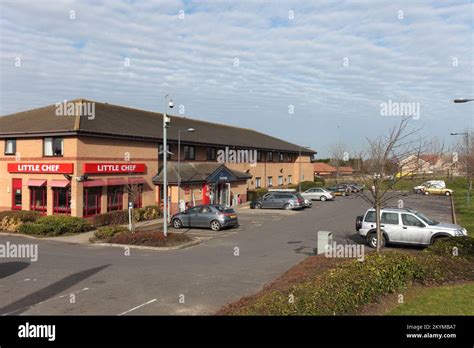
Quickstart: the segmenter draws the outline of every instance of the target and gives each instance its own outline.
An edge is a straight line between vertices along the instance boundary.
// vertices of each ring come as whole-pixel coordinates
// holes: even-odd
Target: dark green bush
[[[128,210],[117,210],[119,211],[114,211],[96,215],[87,219],[93,226],[120,225],[129,224],[129,215]],[[143,208],[138,208],[134,209],[133,214],[134,220],[135,222],[155,219],[159,217],[161,213],[159,207],[156,205],[151,205]]]
[[[425,252],[432,253],[438,255],[446,256],[456,258],[456,257],[469,258],[474,257],[474,238],[467,236],[461,237],[452,237],[442,238],[426,249],[425,248]]]
[[[5,217],[13,218],[14,219],[18,221],[25,222],[32,222],[37,220],[41,215],[40,213],[35,211],[17,210],[13,210],[9,211],[4,211],[0,212],[0,220],[1,220]]]
[[[109,242],[110,238],[111,238],[120,233],[130,233],[127,227],[122,226],[118,225],[113,225],[109,226],[104,226],[100,227],[94,232],[94,236],[98,239]]]
[[[257,200],[261,198],[267,193],[268,193],[268,189],[266,188],[258,188],[254,190],[248,190],[247,193],[247,200],[249,201],[253,201]]]
[[[69,233],[78,233],[85,232],[91,229],[92,227],[87,221],[81,218],[62,215],[54,215],[52,216],[46,216],[39,218],[35,223],[24,223],[19,228],[19,232],[29,234],[36,234],[48,236],[57,236]],[[31,226],[33,225],[39,225],[37,226]]]
[[[321,187],[324,185],[320,182],[308,181],[302,181],[301,184],[301,192],[303,192],[310,188],[317,187]],[[298,184],[292,184],[294,185],[290,185],[289,188],[299,190],[300,185]]]
[[[325,180],[324,178],[319,176],[315,176],[314,178],[314,182],[318,184],[318,186],[323,187],[325,186]]]
[[[191,241],[191,238],[184,234],[180,233],[169,233],[165,239],[163,232],[137,232],[135,233],[121,233],[117,234],[110,239],[110,243],[122,244],[135,245],[154,246],[159,247],[171,246]]]

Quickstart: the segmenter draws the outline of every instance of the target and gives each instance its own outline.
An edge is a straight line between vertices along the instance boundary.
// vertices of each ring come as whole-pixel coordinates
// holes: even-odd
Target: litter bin
[[[333,240],[333,236],[332,232],[328,231],[318,231],[317,246],[317,254],[324,254],[328,247],[332,247]]]

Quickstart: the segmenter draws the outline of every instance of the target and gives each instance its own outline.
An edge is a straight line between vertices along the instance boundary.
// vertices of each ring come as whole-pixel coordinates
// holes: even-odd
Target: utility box
[[[333,240],[333,236],[332,232],[328,231],[318,231],[317,246],[317,254],[321,254],[325,253],[328,248],[332,247]]]

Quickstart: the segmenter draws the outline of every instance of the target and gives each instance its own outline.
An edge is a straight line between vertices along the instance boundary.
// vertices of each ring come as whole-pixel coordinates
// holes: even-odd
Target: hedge
[[[121,225],[129,223],[129,215],[128,210],[119,210],[96,215],[87,219],[94,227],[109,225]],[[134,218],[135,222],[155,219],[159,217],[161,214],[159,207],[155,205],[151,205],[143,208],[137,208],[133,210]]]
[[[110,243],[132,245],[139,245],[161,247],[172,246],[185,243],[191,241],[190,237],[184,234],[180,233],[169,233],[166,238],[162,232],[137,232],[135,233],[119,233],[112,237],[109,241]]]
[[[316,181],[302,181],[301,184],[301,192],[303,192],[310,188],[316,187],[320,187],[324,186],[324,183],[320,181],[314,182]],[[289,188],[299,190],[300,185],[298,184],[292,184],[294,185],[290,185]]]
[[[95,230],[94,237],[96,238],[103,241],[110,242],[110,239],[116,235],[120,233],[129,233],[129,232],[128,228],[123,226],[118,225],[114,225],[112,226],[105,226],[99,227],[96,232]]]
[[[69,233],[79,233],[88,231],[92,229],[92,227],[86,220],[81,218],[62,215],[55,215],[51,216],[40,217],[36,222],[27,222],[20,225],[18,229],[19,233],[48,236],[57,236]]]
[[[17,232],[20,226],[21,225],[26,222],[33,222],[37,220],[42,215],[38,212],[34,211],[29,211],[14,210],[10,211],[4,211],[0,212],[0,230],[3,230],[13,232]]]
[[[449,237],[440,239],[431,246],[424,250],[425,252],[432,253],[438,255],[455,258],[457,257],[466,258],[470,258],[474,257],[474,238],[467,236],[461,237]]]

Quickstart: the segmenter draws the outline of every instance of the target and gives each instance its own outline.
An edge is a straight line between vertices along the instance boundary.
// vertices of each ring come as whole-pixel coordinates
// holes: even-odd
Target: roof
[[[440,156],[436,155],[420,155],[419,157],[426,162],[427,162],[432,165],[435,165],[438,161]]]
[[[61,134],[123,137],[144,140],[161,141],[163,134],[163,115],[164,114],[82,99],[70,100],[76,105],[94,105],[95,113],[93,117],[87,116],[82,116],[78,113],[72,116],[56,116],[57,104],[16,113],[0,117],[0,138],[15,136],[16,137],[51,134]],[[231,147],[294,152],[301,152],[305,154],[313,154],[317,152],[272,136],[261,133],[254,130],[188,118],[169,115],[171,122],[168,131],[168,140],[177,141],[179,130],[194,128],[195,132],[181,132],[181,139],[182,143],[211,144]]]
[[[322,162],[315,162],[314,165],[314,171],[317,172],[336,172],[336,168],[326,163]]]
[[[352,172],[350,173],[354,172],[354,169],[352,167],[348,166],[342,166],[340,167],[339,168],[339,172]]]
[[[213,179],[214,175],[226,172],[235,177],[235,181],[250,179],[253,175],[228,168],[223,164],[212,162],[214,163],[204,162],[182,162],[180,165],[180,175],[182,183],[191,182],[208,182]],[[167,181],[170,183],[178,183],[178,164],[175,162],[170,162],[167,166]],[[158,173],[152,180],[154,184],[159,184],[163,182],[163,166],[160,166]]]

